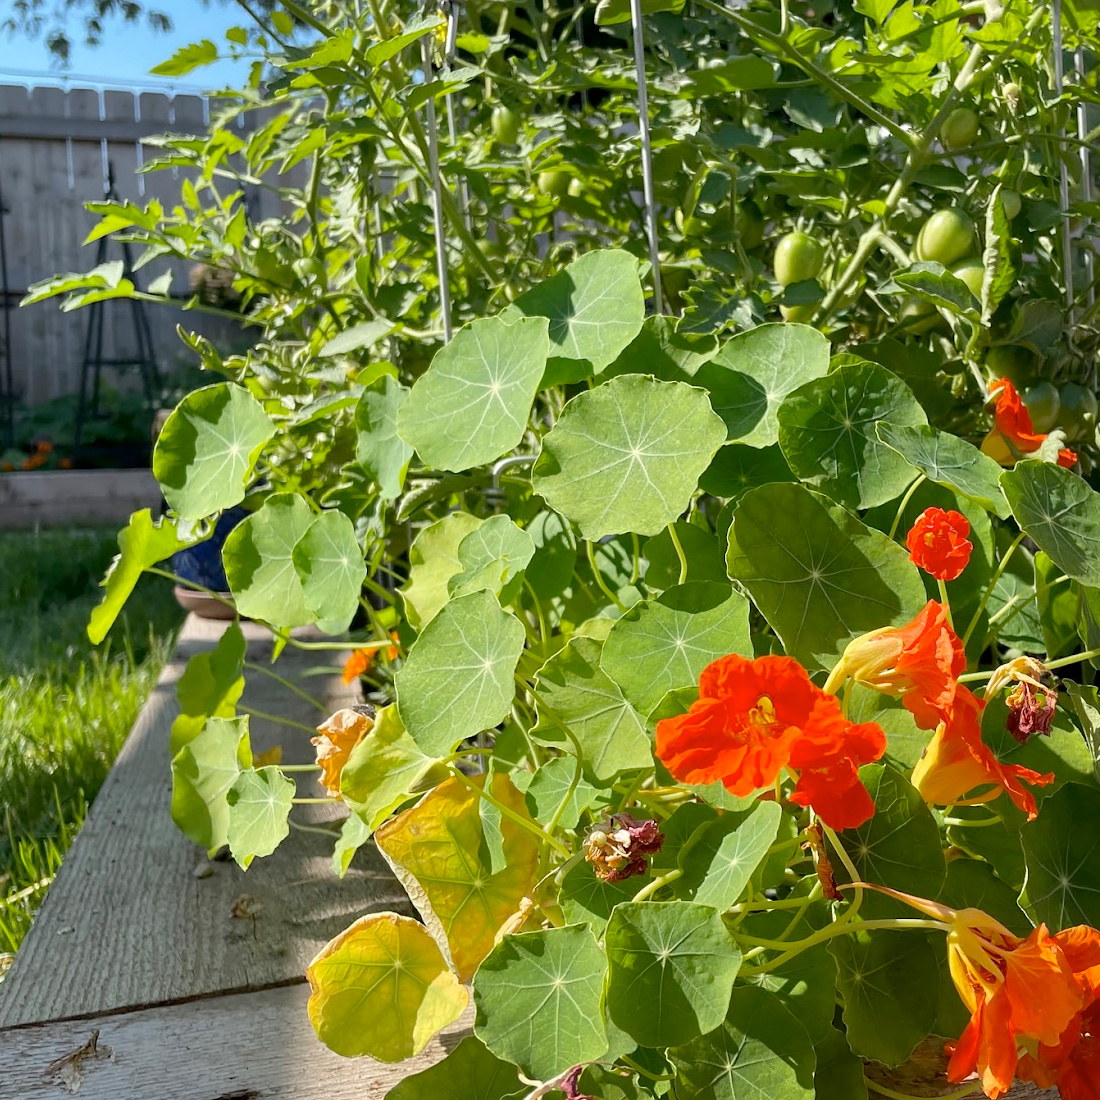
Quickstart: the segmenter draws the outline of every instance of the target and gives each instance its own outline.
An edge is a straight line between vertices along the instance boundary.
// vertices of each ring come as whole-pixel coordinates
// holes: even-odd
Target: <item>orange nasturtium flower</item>
[[[813,684],[804,668],[792,658],[771,655],[752,660],[732,654],[712,663],[700,675],[700,697],[686,714],[659,721],[656,732],[657,755],[673,776],[682,782],[704,784],[721,781],[732,794],[743,797],[774,783],[785,767],[796,769],[800,774],[792,799],[803,805],[811,805],[825,824],[837,829],[860,825],[873,814],[873,803],[858,778],[857,767],[881,758],[886,748],[885,736],[876,724],[853,725],[843,717],[838,700]]]
[[[366,673],[372,666],[374,658],[374,649],[356,649],[346,661],[343,670],[342,677],[344,684],[350,684]]]
[[[321,768],[321,784],[330,795],[339,796],[342,771],[356,745],[370,732],[374,725],[372,709],[364,706],[339,710],[317,728],[319,736],[310,739],[316,750],[316,762]]]
[[[917,519],[908,533],[907,542],[911,560],[920,568],[937,580],[952,581],[959,577],[969,562],[973,547],[967,536],[970,531],[970,524],[966,517],[955,511],[948,511],[935,507],[928,507]]]
[[[1046,433],[1036,433],[1029,411],[1011,381],[1005,378],[990,383],[990,391],[995,403],[994,411],[995,425],[983,442],[981,450],[1003,466],[1013,466],[1021,454],[1029,454],[1038,450],[1046,439]],[[1077,455],[1071,449],[1063,448],[1058,455],[1058,465],[1071,469],[1077,463]]]

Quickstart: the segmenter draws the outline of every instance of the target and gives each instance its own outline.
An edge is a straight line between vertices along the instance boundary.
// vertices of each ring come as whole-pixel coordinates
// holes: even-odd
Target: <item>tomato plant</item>
[[[178,255],[231,272],[256,343],[241,356],[184,335],[212,379],[171,413],[153,459],[170,513],[132,516],[89,632],[101,639],[141,573],[203,537],[227,508],[249,509],[222,554],[235,610],[268,626],[277,644],[346,650],[376,712],[341,711],[319,727],[314,772],[257,763],[232,700],[246,672],[239,630],[195,660],[174,737],[174,818],[195,842],[247,865],[277,849],[304,798],[339,799],[349,814],[333,847],[337,874],[370,842],[394,868],[424,920],[372,913],[335,938],[309,966],[311,1022],[335,1052],[400,1062],[476,1003],[475,1032],[432,1068],[393,1089],[394,1100],[440,1095],[457,1080],[491,1097],[862,1097],[929,1036],[962,1041],[949,1073],[1002,1096],[1017,1078],[1041,1076],[1075,1100],[1073,1073],[1094,1070],[1096,992],[1081,958],[1098,940],[1100,869],[1087,828],[1098,813],[1100,498],[1095,488],[1097,305],[1084,235],[1097,211],[1083,196],[1062,209],[1060,176],[1082,173],[1067,111],[1094,96],[1089,72],[1051,87],[1051,9],[1019,2],[648,4],[643,47],[656,178],[652,221],[646,222],[634,50],[623,3],[596,7],[467,5],[452,57],[441,18],[388,4],[289,6],[310,39],[289,45],[274,24],[244,34],[267,64],[215,120],[207,142],[165,137],[156,170],[180,170],[180,205],[95,204],[102,225],[143,247],[145,262]],[[254,225],[240,193],[300,164],[306,178],[285,188],[286,218]],[[112,270],[38,287],[79,303],[138,293]],[[1069,56],[1097,34],[1090,8],[1064,0]],[[1013,992],[1027,959],[1029,998]],[[141,296],[173,300],[161,282]]]

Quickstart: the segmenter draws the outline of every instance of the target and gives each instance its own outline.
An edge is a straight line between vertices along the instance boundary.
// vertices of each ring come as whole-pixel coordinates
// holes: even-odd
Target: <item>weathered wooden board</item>
[[[372,847],[362,849],[343,883],[331,871],[332,839],[296,830],[272,858],[256,860],[247,874],[231,863],[209,862],[204,852],[180,834],[170,819],[169,732],[177,712],[175,684],[189,655],[214,643],[224,626],[191,617],[187,620],[175,660],[165,668],[90,813],[0,991],[0,1028],[42,1021],[94,1015],[233,991],[259,989],[301,978],[316,950],[365,911],[390,909],[410,913],[405,895]],[[269,678],[251,671],[243,703],[304,725],[313,725],[325,715]],[[351,698],[332,669],[333,654],[289,650],[275,667],[283,676],[294,677],[322,665],[324,674],[304,681],[314,695],[323,695],[334,709]],[[287,763],[311,760],[310,732],[252,717],[253,747],[259,751],[281,743]],[[331,824],[340,814],[330,805],[296,807],[292,817],[305,824]],[[248,625],[250,660],[267,664],[271,648],[260,628]],[[323,794],[307,773],[298,789],[305,796]],[[246,895],[254,916],[233,916],[235,904]]]
[[[435,1063],[467,1033],[472,1021],[472,1009],[451,1028],[437,1036],[417,1058],[394,1066],[365,1059],[343,1059],[324,1048],[315,1038],[306,1013],[308,986],[301,983],[292,986],[157,1007],[95,1019],[41,1024],[0,1032],[0,1096],[22,1100],[56,1100],[63,1095],[63,1073],[76,1085],[78,1100],[315,1100],[381,1100],[398,1081]],[[71,1059],[97,1031],[96,1052]]]

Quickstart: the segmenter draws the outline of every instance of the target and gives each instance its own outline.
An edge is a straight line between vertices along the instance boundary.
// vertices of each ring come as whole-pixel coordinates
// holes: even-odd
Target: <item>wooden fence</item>
[[[182,176],[178,169],[142,175],[137,170],[158,151],[144,143],[150,136],[163,133],[197,134],[205,132],[208,103],[198,96],[72,88],[0,85],[0,215],[4,220],[4,237],[11,330],[11,361],[15,401],[32,405],[75,392],[79,386],[88,310],[62,314],[54,300],[19,309],[17,304],[32,283],[62,272],[84,272],[96,263],[96,246],[82,244],[97,219],[84,209],[85,202],[104,199],[110,169],[118,197],[142,203],[157,197],[168,209],[178,203]],[[145,306],[160,369],[169,371],[186,354],[174,331],[179,321],[214,338],[230,336],[234,323],[154,305]],[[111,302],[105,306],[103,356],[109,359],[131,358],[136,352],[136,337],[129,302]],[[248,197],[254,217],[277,215],[273,196],[260,191]],[[187,265],[173,264],[173,291],[179,295],[187,291]],[[165,268],[153,265],[137,275],[141,286]],[[121,251],[114,244],[107,259],[121,259]],[[125,384],[125,378],[106,376],[108,383]],[[269,210],[254,209],[253,204],[270,206]]]

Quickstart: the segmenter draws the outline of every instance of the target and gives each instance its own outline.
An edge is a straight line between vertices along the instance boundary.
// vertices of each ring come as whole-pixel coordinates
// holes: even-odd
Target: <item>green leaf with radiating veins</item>
[[[475,1036],[467,1035],[445,1058],[423,1071],[406,1076],[386,1094],[385,1100],[513,1100],[525,1095],[529,1091],[518,1079],[516,1066],[498,1058]]]
[[[422,530],[414,541],[409,553],[409,580],[401,590],[407,617],[415,630],[420,631],[432,620],[449,600],[448,584],[451,577],[463,569],[457,551],[462,541],[484,521],[466,512],[452,512]]]
[[[962,438],[926,425],[910,426],[884,420],[875,427],[879,438],[931,481],[954,490],[1003,519],[1010,515],[1008,505],[1000,486],[1001,467],[991,458]]]
[[[804,324],[764,324],[732,337],[711,361],[700,367],[693,380],[710,391],[713,406],[727,426],[729,439],[757,447],[770,446],[778,441],[777,409],[787,395],[804,383],[828,374],[830,344],[821,332]]]
[[[397,435],[397,415],[410,392],[392,377],[385,375],[365,390],[359,399],[355,409],[356,447],[356,460],[377,483],[382,498],[387,501],[396,499],[401,492],[409,462],[414,449]]]
[[[843,1002],[843,1016],[851,1049],[857,1054],[895,1067],[908,1059],[914,1047],[926,1037],[936,1022],[938,1003],[937,983],[933,978],[938,969],[936,955],[927,937],[911,930],[901,931],[879,931],[835,937],[828,945],[838,967],[838,986]]]
[[[564,804],[557,825],[566,830],[576,828],[582,813],[597,802],[600,792],[581,777],[576,780],[576,772],[579,762],[573,757],[562,757],[552,758],[539,767],[531,777],[525,792],[526,803],[533,817],[544,825],[548,825],[553,817]]]
[[[564,593],[571,583],[577,559],[577,545],[576,536],[567,522],[557,513],[547,509],[537,514],[527,526],[526,531],[534,541],[535,551],[525,571],[525,578],[542,601]]]
[[[329,510],[316,517],[292,551],[293,563],[302,586],[305,603],[326,633],[335,634],[346,631],[359,607],[359,599],[366,574],[366,566],[352,521],[342,512]]]
[[[157,440],[153,456],[153,471],[170,506],[182,519],[197,520],[237,504],[243,499],[256,462],[263,448],[275,433],[275,425],[258,401],[243,387],[230,383],[218,383],[189,393],[171,414]]]
[[[926,414],[904,382],[883,367],[869,362],[852,362],[789,393],[777,410],[779,444],[792,471],[803,481],[826,492],[834,500],[849,507],[871,508],[896,498],[913,481],[912,467],[904,458],[880,441],[875,428],[879,421],[908,426],[926,424]]]
[[[645,304],[636,257],[621,249],[608,249],[588,253],[518,298],[514,304],[516,309],[529,317],[546,317],[549,322],[550,355],[591,362],[597,373],[615,360],[619,354],[641,331],[645,315]]]
[[[622,351],[616,360],[601,372],[605,378],[628,373],[644,373],[665,381],[690,381],[701,365],[716,356],[719,345],[718,338],[710,334],[682,333],[676,330],[674,319],[657,314],[647,317],[640,332]]]
[[[597,877],[591,865],[583,860],[570,868],[563,877],[560,887],[559,900],[566,920],[570,923],[587,923],[595,934],[601,938],[615,906],[628,901],[653,878],[650,874],[632,877],[627,880],[615,883],[603,881]]]
[[[927,602],[923,582],[905,550],[840,507],[799,485],[775,483],[750,491],[738,502],[729,534],[728,567],[730,576],[741,582],[784,644],[786,653],[812,668],[829,668],[852,637],[883,626],[901,625],[912,619]]]
[[[227,840],[234,860],[246,870],[256,856],[263,857],[273,853],[290,832],[289,815],[295,793],[295,784],[277,766],[267,766],[257,769],[242,770],[228,790],[226,797],[229,808],[227,831]]]
[[[294,563],[294,549],[314,522],[315,514],[305,498],[297,494],[281,493],[269,497],[260,509],[248,517],[231,532],[223,549],[223,560],[227,578],[238,612],[243,616],[267,622],[274,626],[287,628],[312,623],[317,619],[306,600],[306,592]]]
[[[525,639],[523,627],[515,617],[502,611],[495,596],[482,590],[453,600],[426,627],[411,648],[404,664],[395,677],[398,712],[409,734],[426,755],[445,757],[459,742],[497,725],[509,712],[516,687],[513,679]]]
[[[533,469],[533,489],[552,507],[577,525],[586,539],[595,541],[607,535],[632,532],[655,535],[684,512],[701,475],[724,440],[725,431],[702,391],[684,383],[661,382],[641,375],[623,375],[572,398],[543,442],[543,451]]]
[[[735,501],[751,489],[761,485],[776,482],[793,482],[797,480],[777,444],[766,447],[754,447],[740,443],[732,443],[720,448],[710,466],[700,479],[700,489],[713,495]]]
[[[777,836],[782,812],[777,802],[765,802],[742,814],[724,814],[721,818],[695,833],[680,850],[678,861],[683,876],[675,885],[675,889],[694,901],[725,911],[739,900]]]
[[[1056,465],[1028,460],[1001,474],[1001,483],[1013,514],[1023,530],[1066,574],[1086,585],[1100,587],[1100,495],[1079,476]]]
[[[533,731],[536,737],[555,741],[565,752],[576,753],[573,743],[558,726],[559,720],[565,723],[580,745],[588,772],[598,782],[610,781],[621,771],[652,767],[652,752],[642,719],[626,700],[618,687],[600,667],[600,643],[591,638],[576,635],[538,671],[536,686],[540,701],[538,724]]]
[[[477,1014],[473,1031],[494,1054],[518,1065],[527,1077],[545,1081],[580,1063],[597,1059],[609,1051],[600,1003],[608,960],[586,924],[506,936],[485,958],[474,977],[473,993]]]
[[[1100,926],[1100,831],[1096,824],[1100,819],[1100,790],[1080,784],[1068,783],[1044,800],[1039,817],[1021,827],[1020,834],[1026,869],[1026,877],[1020,903],[1036,923],[1045,923],[1054,932],[1079,924]]]
[[[831,1024],[824,1038],[815,1044],[816,1066],[814,1079],[815,1091],[815,1100],[868,1100],[869,1095],[864,1074],[864,1063],[851,1049],[844,1032]]]
[[[180,538],[175,525],[170,519],[163,518],[154,525],[149,508],[133,512],[127,526],[118,533],[119,554],[112,562],[102,582],[105,591],[100,603],[91,612],[87,626],[87,634],[93,645],[102,642],[122,609],[144,571],[171,557],[176,552],[199,541],[199,538]]]
[[[247,643],[238,621],[234,621],[226,629],[214,649],[200,652],[191,657],[176,685],[176,692],[180,713],[173,722],[171,734],[171,750],[173,755],[200,732],[208,717],[232,718],[236,713],[236,706],[245,686],[243,672]]]
[[[751,656],[753,651],[749,632],[749,600],[726,585],[710,582],[695,582],[668,588],[656,599],[636,605],[614,623],[600,657],[601,668],[621,689],[625,698],[643,715],[648,715],[669,690],[695,685],[703,669],[719,657],[733,653]]]
[[[523,438],[550,347],[545,318],[508,319],[493,317],[474,320],[463,328],[434,357],[428,370],[417,380],[396,416],[399,437],[414,448],[426,466],[456,472],[489,463],[517,447]]]
[[[243,769],[252,767],[248,716],[231,719],[210,717],[201,731],[176,754],[172,761],[173,784],[171,810],[173,821],[187,837],[206,848],[211,855],[228,842],[229,808],[227,794]]]
[[[476,530],[466,536],[458,546],[458,558],[461,569],[448,580],[448,593],[452,598],[477,591],[487,590],[498,596],[502,605],[507,605],[515,598],[523,579],[524,572],[535,551],[535,543],[531,536],[504,514],[488,517]]]
[[[741,956],[715,908],[686,901],[622,903],[612,912],[605,937],[609,966],[605,1001],[611,1021],[644,1047],[679,1046],[717,1028],[725,1018]]]
[[[677,1070],[676,1093],[678,1100],[814,1100],[813,1080],[816,1061],[814,1048],[803,1026],[775,995],[760,987],[739,985],[733,992],[726,1017],[718,1028],[672,1051],[670,1057]]]

